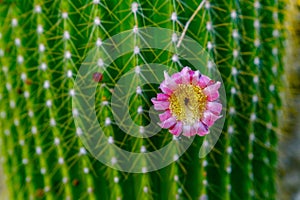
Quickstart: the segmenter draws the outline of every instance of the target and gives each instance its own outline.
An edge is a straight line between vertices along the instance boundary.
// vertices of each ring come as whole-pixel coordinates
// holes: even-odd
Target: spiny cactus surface
[[[141,199],[226,199],[276,199],[277,138],[282,85],[285,30],[284,25],[285,0],[243,0],[239,1],[229,0],[183,1],[161,0],[125,1],[49,0],[15,1],[3,0],[0,4],[0,136],[1,158],[10,199]],[[203,74],[210,75],[210,69],[214,68],[219,72],[227,102],[223,107],[225,124],[219,128],[220,136],[214,148],[204,157],[199,158],[199,150],[207,136],[196,136],[187,150],[182,156],[176,154],[177,150],[171,147],[169,153],[174,161],[157,170],[147,171],[153,164],[142,155],[131,165],[131,169],[139,163],[145,167],[140,169],[140,173],[118,170],[122,162],[111,148],[100,146],[98,135],[91,135],[88,141],[83,138],[86,132],[81,125],[87,122],[94,131],[93,116],[110,144],[131,152],[141,154],[155,151],[178,139],[165,129],[161,129],[155,136],[146,138],[133,136],[143,134],[151,120],[152,104],[150,100],[159,93],[159,83],[134,86],[134,93],[117,96],[120,103],[127,100],[128,115],[133,123],[127,127],[122,116],[118,119],[113,111],[113,96],[119,89],[114,87],[127,74],[133,73],[133,78],[126,82],[126,87],[143,83],[143,73],[152,72],[150,63],[163,64],[168,72],[180,71],[185,65],[197,70],[188,60],[177,56],[180,51],[180,41],[190,37],[199,44],[210,60],[202,63]],[[166,29],[172,33],[169,38],[159,35],[152,36],[154,47],[166,43],[166,48],[138,48],[150,35],[144,35],[138,30],[149,27]],[[90,65],[100,70],[86,75],[85,80],[93,81],[93,88],[78,89],[78,75],[82,69],[88,70]],[[112,60],[112,54],[118,50],[123,51],[122,41],[129,44],[132,50]],[[123,37],[120,43],[110,43],[112,37],[127,31],[132,38]],[[75,97],[80,97],[83,102],[94,102],[93,107],[85,107],[73,101]],[[103,155],[110,161],[110,167],[96,159],[97,155]],[[85,143],[90,140],[99,151],[92,153]],[[92,111],[82,120],[75,120],[84,110]],[[84,96],[89,89],[93,90],[94,96]],[[163,78],[163,71],[155,78],[159,79]],[[104,56],[107,49],[112,53]],[[123,123],[123,130],[119,125]]]

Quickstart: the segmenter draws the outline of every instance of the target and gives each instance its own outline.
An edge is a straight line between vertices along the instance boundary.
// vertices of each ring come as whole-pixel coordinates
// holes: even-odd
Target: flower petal
[[[181,73],[179,72],[177,73],[176,73],[171,76],[174,81],[178,84],[182,84],[182,82]]]
[[[190,73],[188,73],[192,70],[188,67],[184,67],[181,72],[182,84],[186,84],[190,83]]]
[[[189,70],[190,79],[189,82],[192,82],[193,77],[195,73],[195,71],[191,70]]]
[[[209,127],[211,127],[215,122],[215,121],[221,117],[223,116],[218,116],[207,110],[206,111],[205,110],[201,119],[202,122]]]
[[[189,136],[187,137],[193,136],[197,134],[197,126],[196,128],[195,124],[193,125],[183,125],[183,135],[185,136]]]
[[[165,82],[164,80],[164,82],[167,87],[173,90],[175,90],[177,87],[178,86],[176,82],[170,77],[166,71],[164,71]]]
[[[165,129],[172,127],[177,121],[175,117],[171,117],[166,120],[158,124],[162,127],[160,128],[167,128]]]
[[[151,100],[154,105],[154,109],[157,110],[165,110],[169,108],[170,102],[166,101],[159,101],[155,98],[152,98]]]
[[[160,87],[159,87],[163,93],[168,94],[166,95],[171,95],[173,92],[173,90],[166,85],[164,80],[160,85]]]
[[[198,85],[202,88],[208,87],[207,86],[211,80],[209,77],[202,74],[200,78],[199,77]]]
[[[179,121],[174,125],[176,126],[174,126],[169,130],[170,132],[171,133],[176,136],[179,136],[181,134],[183,126],[183,123],[180,121]]]
[[[203,92],[207,97],[208,101],[213,101],[219,98],[219,94],[218,89],[219,89],[221,84],[220,82],[216,82],[216,83],[206,87],[207,88],[204,88]]]
[[[158,93],[157,96],[157,100],[160,101],[167,101],[169,97],[169,95],[161,93]]]
[[[201,75],[199,71],[198,70],[194,72],[192,76],[192,83],[193,85],[197,85],[200,79]]]
[[[207,125],[203,124],[200,120],[197,124],[196,122],[197,132],[197,133],[199,136],[203,136],[206,135],[210,132]]]
[[[160,121],[162,122],[170,118],[172,115],[170,111],[171,110],[167,110],[167,111],[161,114],[159,114]]]
[[[186,136],[191,136],[192,127],[189,125],[183,125],[183,135]]]
[[[214,114],[216,115],[220,115],[220,114],[222,110],[222,104],[217,102],[208,102],[206,105],[206,109],[210,111]]]

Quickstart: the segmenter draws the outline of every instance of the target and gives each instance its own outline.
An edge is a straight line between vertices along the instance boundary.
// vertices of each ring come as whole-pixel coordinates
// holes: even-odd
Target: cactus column
[[[47,1],[34,0],[29,2],[4,0],[0,5],[0,124],[1,162],[4,168],[7,185],[11,199],[213,199],[276,199],[276,152],[278,128],[278,113],[281,108],[280,94],[282,87],[283,64],[285,31],[284,26],[285,0],[262,1],[253,0],[231,1],[220,0],[194,1],[151,0],[137,1],[102,1],[98,0],[84,1],[59,0]],[[185,34],[197,41],[209,54],[221,73],[226,91],[227,101],[226,109],[227,115],[226,122],[217,145],[205,158],[199,159],[198,152],[204,138],[197,137],[193,144],[182,157],[174,156],[175,162],[164,168],[154,172],[138,174],[124,173],[108,167],[93,158],[86,150],[78,137],[83,134],[81,129],[75,127],[73,118],[79,115],[77,108],[72,106],[72,97],[77,95],[73,87],[77,72],[91,49],[101,49],[104,41],[108,38],[123,31],[131,30],[136,36],[133,46],[137,47],[143,38],[138,33],[138,28],[149,27],[159,27],[182,32],[188,21],[189,25]],[[135,70],[135,77],[133,81],[141,81],[143,70],[142,65],[153,62],[166,65],[173,69],[180,69],[185,66],[185,62],[169,52],[133,48],[132,53],[121,57],[112,63],[104,74],[99,74],[94,79],[98,82],[95,108],[99,122],[112,145],[116,145],[129,151],[143,153],[161,148],[174,138],[164,129],[156,136],[149,139],[134,138],[129,136],[118,128],[113,117],[110,102],[114,86],[121,76],[131,70]],[[150,99],[159,91],[156,86],[140,86],[130,98],[129,110],[134,122],[139,126],[141,134],[149,121],[147,110],[151,105]],[[174,34],[169,42],[175,49],[180,35]],[[113,152],[107,151],[113,165],[118,163]],[[103,60],[97,59],[98,68],[104,66]],[[145,160],[145,166],[152,164]],[[209,61],[207,68],[212,67]],[[203,5],[198,11],[199,5]],[[157,44],[161,38],[157,38]]]

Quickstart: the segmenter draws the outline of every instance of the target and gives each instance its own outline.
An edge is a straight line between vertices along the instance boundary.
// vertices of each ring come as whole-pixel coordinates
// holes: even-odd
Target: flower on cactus
[[[93,80],[96,82],[101,82],[103,78],[103,74],[102,74],[98,72],[97,72],[93,74]]]
[[[189,67],[185,67],[179,72],[174,74],[170,77],[167,72],[164,72],[165,80],[160,85],[160,90],[164,93],[158,93],[156,98],[151,99],[154,105],[154,109],[160,111],[165,111],[159,115],[161,123],[158,124],[163,128],[168,129],[173,135],[178,136],[182,134],[185,136],[192,136],[198,134],[199,136],[203,136],[209,133],[209,128],[221,117],[222,105],[219,101],[219,94],[218,90],[221,84],[219,81],[215,82],[208,77],[202,74],[198,71],[192,71]]]

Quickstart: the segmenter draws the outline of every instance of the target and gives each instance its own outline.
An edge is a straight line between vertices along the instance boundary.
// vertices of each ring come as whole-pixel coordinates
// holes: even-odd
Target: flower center
[[[207,98],[200,87],[194,85],[184,84],[179,84],[178,87],[169,98],[170,105],[169,108],[171,112],[177,119],[178,120],[185,122],[183,123],[191,124],[195,123],[197,121],[201,118],[204,111],[207,100]]]

